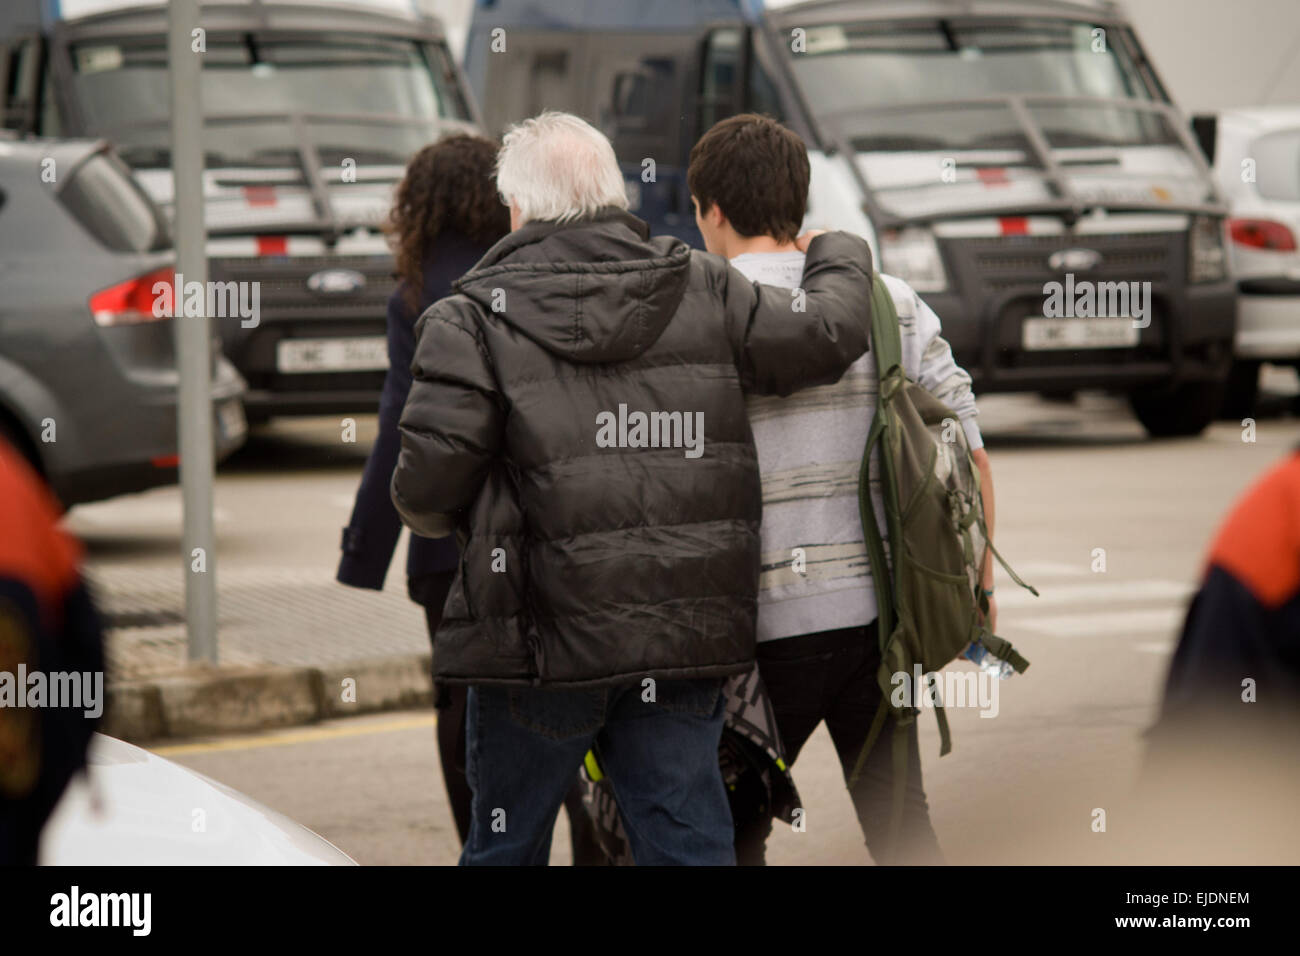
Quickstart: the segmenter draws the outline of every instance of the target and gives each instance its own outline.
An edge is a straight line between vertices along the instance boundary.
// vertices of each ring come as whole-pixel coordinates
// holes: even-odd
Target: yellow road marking
[[[433,727],[436,719],[431,715],[395,719],[379,722],[369,722],[362,726],[333,726],[281,733],[270,732],[268,736],[230,738],[203,743],[183,744],[151,748],[151,752],[164,757],[189,754],[256,749],[334,739]]]

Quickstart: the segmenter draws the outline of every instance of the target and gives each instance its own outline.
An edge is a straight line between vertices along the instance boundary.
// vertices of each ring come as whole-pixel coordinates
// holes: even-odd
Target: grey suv
[[[45,476],[65,506],[174,482],[177,476],[177,374],[173,337],[173,319],[155,315],[160,283],[173,283],[174,258],[164,218],[106,142],[0,139],[0,430]],[[241,398],[245,383],[216,347],[212,373],[215,449],[218,461],[238,448],[247,433]]]

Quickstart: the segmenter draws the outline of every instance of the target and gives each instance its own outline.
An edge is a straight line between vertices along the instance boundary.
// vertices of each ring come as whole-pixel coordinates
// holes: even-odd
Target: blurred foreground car
[[[1233,417],[1250,415],[1256,400],[1261,362],[1293,365],[1300,371],[1300,249],[1296,243],[1300,228],[1300,107],[1269,107],[1225,111],[1215,116],[1197,117],[1196,126],[1207,154],[1211,156],[1221,189],[1231,206],[1229,255],[1240,293],[1234,365],[1224,412]]]
[[[353,860],[322,837],[282,815],[205,776],[115,738],[95,734],[88,757],[90,782],[83,776],[74,779],[48,823],[42,838],[40,863],[50,865],[355,865]]]
[[[178,473],[177,372],[171,317],[154,315],[155,285],[174,283],[174,256],[164,218],[105,142],[0,139],[0,431],[35,465],[65,506],[176,482]],[[216,459],[221,461],[243,443],[247,430],[241,398],[245,382],[215,346],[211,375]]]

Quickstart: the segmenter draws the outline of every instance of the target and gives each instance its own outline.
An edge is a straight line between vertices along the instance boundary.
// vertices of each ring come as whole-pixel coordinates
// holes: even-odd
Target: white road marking
[[[1144,642],[1133,645],[1133,650],[1137,652],[1161,655],[1171,654],[1175,650],[1176,642],[1165,641],[1167,642]]]
[[[1177,635],[1185,612],[1180,606],[1091,613],[1083,612],[1048,616],[1024,615],[1007,622],[1015,630],[1029,630],[1048,636],[1065,638],[1130,636],[1140,634],[1154,634]]]
[[[1188,583],[1165,580],[1123,580],[1098,574],[1094,583],[1073,583],[1061,585],[1041,584],[1027,578],[1028,582],[1035,585],[1040,593],[1038,597],[1009,581],[1006,587],[999,582],[997,593],[999,610],[1044,608],[1077,603],[1092,606],[1103,603],[1122,601],[1159,601],[1163,603],[1185,601],[1195,589]]]
[[[1172,654],[1195,584],[1165,579],[1123,579],[1114,574],[1092,573],[1088,562],[1083,560],[1076,564],[1048,561],[1027,563],[1017,569],[1025,580],[1039,589],[1039,597],[1016,585],[999,569],[997,584],[1000,629],[1010,633],[1021,630],[1045,636],[1064,638],[1161,636],[1165,640],[1133,643],[1134,651],[1150,654]],[[1040,613],[1050,609],[1055,613]]]
[[[80,527],[102,530],[118,527],[135,532],[147,527],[153,530],[160,527],[180,529],[182,524],[182,505],[178,495],[151,495],[139,497],[127,496],[79,505],[70,510],[65,520],[70,530],[74,532]],[[232,520],[231,512],[214,506],[214,521],[223,525]]]
[[[1079,578],[1089,573],[1091,558],[1083,557],[1076,563],[1050,561],[1042,561],[1023,563],[1018,562],[1013,565],[1020,576],[1029,583],[1037,585],[1036,579],[1057,578]],[[1004,582],[1013,583],[1000,564],[995,569],[999,585]]]

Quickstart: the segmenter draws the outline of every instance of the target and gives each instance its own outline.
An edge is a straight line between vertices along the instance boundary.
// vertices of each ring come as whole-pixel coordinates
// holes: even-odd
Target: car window
[[[102,153],[94,156],[81,165],[60,193],[60,199],[69,212],[99,241],[109,249],[119,252],[144,252],[165,248],[168,243],[167,233],[156,208],[139,187],[124,164],[114,156]]]
[[[1264,136],[1256,141],[1252,150],[1252,157],[1256,162],[1256,188],[1261,197],[1271,200],[1293,202],[1300,201],[1300,130],[1287,130]]]
[[[35,38],[27,38],[15,42],[8,50],[6,75],[0,77],[0,104],[3,108],[0,112],[5,128],[23,131],[31,130],[34,120],[34,103],[39,75],[39,44]]]

